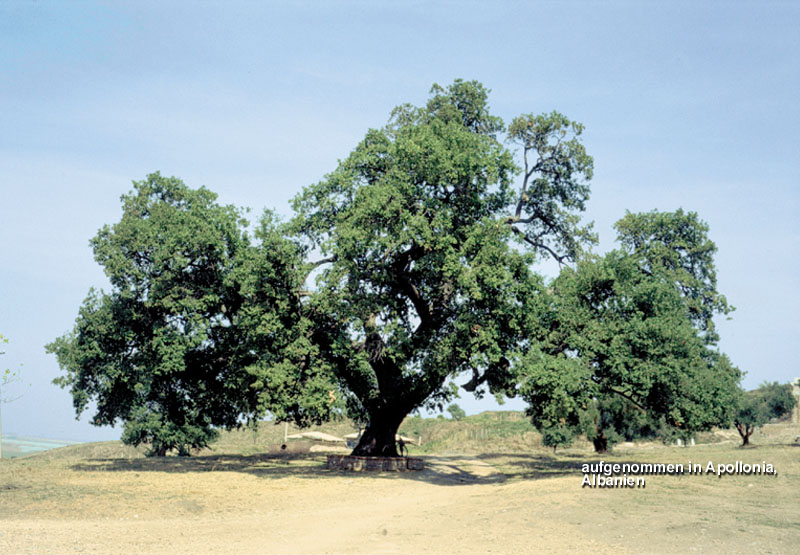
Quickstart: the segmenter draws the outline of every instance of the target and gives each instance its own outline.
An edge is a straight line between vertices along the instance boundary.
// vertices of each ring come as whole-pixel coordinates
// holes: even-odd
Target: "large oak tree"
[[[369,131],[363,141],[324,180],[304,190],[293,202],[297,215],[290,225],[291,237],[301,239],[306,252],[321,252],[320,266],[303,306],[315,321],[315,340],[349,397],[350,405],[365,416],[367,427],[353,453],[364,455],[396,455],[394,436],[405,415],[424,404],[442,404],[454,394],[450,379],[466,372],[470,391],[513,392],[513,371],[525,352],[543,333],[541,318],[549,301],[543,279],[530,269],[537,253],[570,261],[592,235],[577,224],[588,195],[593,162],[578,139],[583,128],[558,113],[515,118],[508,130],[508,137],[520,145],[523,163],[521,185],[513,186],[518,169],[512,154],[500,140],[505,125],[488,111],[487,92],[479,83],[458,81],[448,88],[434,87],[431,98],[423,108],[406,105],[396,108],[387,127]]]
[[[233,427],[268,414],[303,425],[346,412],[367,424],[354,454],[396,456],[395,434],[406,415],[421,406],[443,406],[455,395],[454,379],[462,378],[473,393],[524,394],[540,414],[564,414],[564,406],[608,389],[635,399],[646,393],[646,407],[682,420],[692,409],[675,392],[711,371],[700,349],[713,342],[713,329],[706,326],[707,343],[695,332],[705,314],[720,306],[702,296],[689,303],[675,287],[648,278],[658,263],[669,269],[670,258],[657,249],[642,265],[632,255],[612,257],[595,266],[586,265],[586,246],[595,240],[590,228],[581,226],[593,164],[580,140],[583,127],[556,112],[516,117],[508,127],[488,110],[488,92],[480,83],[457,81],[445,88],[435,85],[425,106],[399,105],[384,128],[372,129],[336,169],[293,199],[294,217],[283,223],[267,212],[253,231],[236,208],[218,205],[214,194],[153,173],[124,198],[121,222],[104,228],[91,243],[112,284],[111,293],[90,292],[72,332],[48,345],[67,373],[56,381],[71,390],[77,412],[97,402],[96,425],[124,422],[124,441],[150,443],[156,455],[174,447],[183,453],[208,443],[220,427]],[[578,266],[551,285],[532,269],[542,256]],[[663,346],[643,358],[639,337]],[[638,310],[663,316],[658,322],[625,316]],[[610,320],[601,318],[610,301],[619,305]],[[610,288],[620,300],[609,301],[601,295]],[[659,367],[657,388],[649,376]],[[638,358],[636,364],[623,365],[627,356]]]
[[[67,373],[56,382],[71,389],[78,413],[97,402],[96,425],[124,422],[124,441],[151,443],[156,454],[206,445],[218,427],[230,427],[268,413],[303,424],[324,419],[345,408],[368,423],[356,454],[396,455],[394,435],[406,414],[426,404],[441,404],[454,395],[453,377],[467,373],[471,391],[514,392],[514,366],[543,332],[541,317],[550,301],[543,279],[530,269],[537,255],[552,256],[562,262],[573,259],[592,234],[577,224],[589,192],[592,162],[579,140],[582,127],[557,113],[520,116],[508,128],[488,111],[488,92],[480,83],[457,81],[445,89],[435,85],[427,105],[396,107],[386,127],[371,130],[344,161],[320,182],[306,188],[294,201],[296,217],[284,224],[267,214],[251,237],[235,208],[219,206],[209,190],[190,190],[177,179],[151,175],[123,199],[123,220],[102,230],[91,243],[113,286],[110,293],[91,292],[80,311],[74,331],[48,345]],[[520,146],[522,169],[502,141],[504,137]]]

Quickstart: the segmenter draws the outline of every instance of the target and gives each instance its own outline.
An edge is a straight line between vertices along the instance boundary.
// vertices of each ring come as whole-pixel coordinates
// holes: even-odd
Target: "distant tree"
[[[564,423],[558,423],[553,425],[549,425],[541,428],[540,431],[542,438],[542,444],[553,448],[554,454],[558,447],[567,447],[573,443],[576,435],[574,427],[569,426]]]
[[[791,412],[798,401],[792,393],[792,388],[790,384],[780,384],[776,382],[765,382],[755,390],[746,392],[742,391],[737,413],[734,420],[734,424],[742,440],[742,446],[749,445],[751,436],[754,431],[771,420],[779,418]]]
[[[655,417],[640,407],[622,397],[612,394],[591,400],[585,409],[580,409],[576,424],[569,425],[565,420],[555,425],[540,426],[543,445],[555,447],[566,447],[572,444],[577,436],[583,435],[593,446],[596,452],[601,453],[611,450],[613,446],[622,441],[659,440],[666,443],[691,435],[667,424],[665,416]]]
[[[624,441],[640,441],[647,440],[671,443],[678,439],[687,440],[695,434],[696,430],[690,430],[670,425],[665,416],[650,412],[622,397],[612,394],[595,399],[589,406],[588,410],[582,415],[580,429],[592,443],[597,452],[609,450],[618,443]]]
[[[740,373],[728,359],[713,349],[717,339],[711,316],[731,310],[722,296],[717,293],[712,253],[716,249],[706,236],[707,228],[693,213],[669,213],[629,214],[617,223],[623,248],[601,257],[586,256],[573,268],[565,267],[553,285],[554,298],[549,345],[543,345],[557,360],[531,351],[530,370],[521,382],[521,394],[530,402],[529,413],[542,430],[563,422],[575,432],[584,431],[600,453],[642,424],[662,420],[684,434],[731,422]]]
[[[599,397],[589,404],[585,413],[581,418],[581,428],[592,443],[596,452],[603,452],[612,448],[612,446],[622,441],[629,441],[651,437],[653,433],[651,426],[653,420],[644,409],[630,401],[618,395],[611,394]]]
[[[458,404],[454,403],[448,406],[446,410],[450,413],[452,420],[459,421],[466,417],[466,413]]]

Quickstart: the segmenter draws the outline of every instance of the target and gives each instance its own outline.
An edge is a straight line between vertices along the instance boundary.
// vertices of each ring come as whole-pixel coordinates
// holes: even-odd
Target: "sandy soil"
[[[215,457],[187,462],[175,458],[154,463],[152,459],[71,461],[45,466],[17,463],[0,476],[0,553],[512,553],[589,552],[593,553],[784,552],[798,530],[791,525],[780,529],[780,535],[737,528],[736,521],[722,527],[702,516],[715,508],[696,505],[665,490],[581,490],[581,475],[569,465],[546,476],[530,475],[514,480],[498,470],[490,458],[458,456],[427,457],[425,471],[401,473],[346,473],[326,471],[321,456],[286,462],[248,457]],[[669,507],[660,508],[658,497],[669,496]],[[524,459],[513,459],[502,464],[527,464]],[[713,490],[713,481],[694,486]],[[661,483],[675,483],[676,478],[665,477]]]
[[[428,459],[428,469],[420,473],[368,475],[344,474],[322,478],[314,471],[309,475],[301,473],[272,479],[254,474],[214,470],[207,472],[86,472],[64,481],[59,487],[75,488],[67,508],[66,499],[37,504],[0,520],[0,553],[398,553],[409,552],[458,553],[501,553],[563,550],[620,553],[619,543],[598,540],[575,524],[551,513],[553,507],[570,508],[578,503],[578,497],[562,492],[577,486],[574,477],[540,482],[503,483],[502,476],[480,460],[444,457]],[[107,493],[100,498],[79,493],[90,484]]]

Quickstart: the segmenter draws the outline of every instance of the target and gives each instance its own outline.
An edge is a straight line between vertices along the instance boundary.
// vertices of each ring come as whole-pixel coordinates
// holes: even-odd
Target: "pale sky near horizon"
[[[596,164],[586,219],[595,221],[602,253],[614,247],[612,225],[626,211],[686,209],[700,213],[717,245],[718,287],[737,308],[730,321],[719,321],[722,348],[747,375],[743,386],[751,389],[767,379],[787,382],[800,374],[797,362],[800,210],[800,4],[785,2],[403,2],[204,2],[68,2],[0,1],[0,333],[9,338],[0,368],[21,369],[25,384],[6,391],[19,399],[2,406],[2,431],[34,436],[78,440],[118,439],[121,428],[94,428],[87,423],[90,412],[76,422],[69,393],[50,383],[61,371],[42,346],[71,329],[79,307],[91,286],[108,287],[101,269],[94,261],[88,242],[101,226],[120,220],[120,198],[135,181],[156,170],[219,193],[219,201],[251,208],[253,219],[266,207],[289,216],[288,199],[335,168],[370,128],[384,125],[393,107],[404,102],[423,104],[434,81],[446,86],[456,78],[477,79],[491,89],[491,110],[508,122],[516,115],[557,110],[586,125],[585,144]],[[466,396],[457,402],[470,413],[497,407],[490,399],[478,402]]]

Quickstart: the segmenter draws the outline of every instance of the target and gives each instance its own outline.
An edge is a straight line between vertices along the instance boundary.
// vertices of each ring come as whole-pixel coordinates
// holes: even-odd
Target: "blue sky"
[[[49,382],[60,373],[54,357],[44,354],[43,345],[69,330],[90,286],[107,287],[102,271],[94,262],[87,242],[102,225],[119,221],[121,196],[135,181],[156,170],[219,193],[221,202],[251,207],[255,216],[266,206],[288,216],[288,199],[335,168],[370,128],[383,125],[395,104],[423,103],[433,82],[448,84],[455,78],[478,79],[492,90],[491,107],[507,121],[519,114],[558,111],[586,124],[585,143],[596,164],[587,216],[601,235],[600,252],[614,247],[612,223],[630,211],[687,209],[700,213],[718,247],[719,288],[737,308],[731,321],[720,321],[721,347],[748,374],[743,384],[750,389],[765,380],[789,381],[800,373],[797,362],[800,258],[800,152],[800,6],[789,2],[539,2],[339,2],[96,3],[21,1],[0,3],[0,333],[10,338],[1,366],[21,369],[26,383],[7,392],[21,398],[2,406],[3,430],[28,435],[81,440],[118,438],[119,428],[98,429],[75,419],[69,394]],[[459,401],[470,413],[495,407],[493,402]]]

